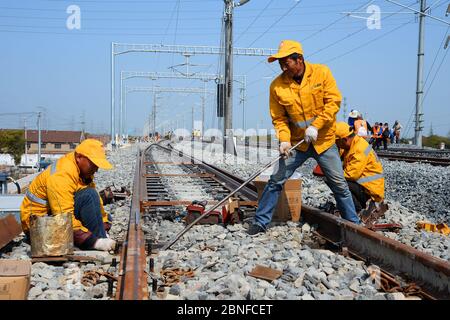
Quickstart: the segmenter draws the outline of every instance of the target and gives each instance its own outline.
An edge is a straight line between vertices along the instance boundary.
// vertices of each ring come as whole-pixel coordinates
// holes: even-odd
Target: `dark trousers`
[[[387,150],[387,138],[382,138],[383,146],[384,150]]]
[[[348,181],[347,179],[347,183],[350,191],[351,192],[356,211],[358,212],[366,208],[366,203],[370,198],[370,196],[368,195],[363,187],[357,183],[353,181]]]
[[[75,218],[79,220],[95,237],[100,238],[106,238],[106,233],[103,222],[100,204],[100,200],[99,195],[95,189],[91,188],[85,188],[75,193],[74,198],[74,212]]]

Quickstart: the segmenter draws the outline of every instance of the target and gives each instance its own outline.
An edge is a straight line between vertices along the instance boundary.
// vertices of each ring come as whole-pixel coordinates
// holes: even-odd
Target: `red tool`
[[[313,170],[313,175],[318,176],[324,176],[324,174],[320,166],[320,165],[317,164]]]
[[[198,201],[196,200],[186,207],[187,214],[185,220],[187,224],[189,224],[196,220],[199,217],[205,213],[205,209],[207,202],[208,201]],[[201,220],[199,224],[217,224],[221,222],[222,218],[220,212],[216,211],[213,211],[209,216],[202,219]]]

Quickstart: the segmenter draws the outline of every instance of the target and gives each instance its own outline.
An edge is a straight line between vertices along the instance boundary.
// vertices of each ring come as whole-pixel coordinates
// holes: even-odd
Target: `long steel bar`
[[[247,180],[236,189],[231,192],[205,213],[197,218],[190,224],[180,232],[171,240],[163,247],[163,250],[167,250],[183,235],[188,231],[197,223],[204,218],[208,217],[213,211],[223,204],[229,199],[236,193],[238,192],[263,172],[279,161],[284,155],[280,155],[268,163],[249,177]],[[288,151],[290,152],[304,142],[304,140],[301,140]]]

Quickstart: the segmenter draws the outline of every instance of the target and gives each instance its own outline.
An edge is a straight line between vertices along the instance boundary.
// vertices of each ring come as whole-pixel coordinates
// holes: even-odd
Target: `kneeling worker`
[[[108,237],[107,233],[111,225],[93,181],[93,176],[99,168],[106,169],[111,169],[112,165],[108,162],[101,142],[93,139],[86,139],[77,146],[74,151],[59,159],[36,177],[30,185],[21,205],[21,216],[22,228],[25,233],[29,233],[31,215],[44,216],[48,214],[69,213],[73,214],[74,245],[82,249],[91,249],[107,251],[115,248],[115,241]]]
[[[347,181],[355,205],[356,211],[361,214],[363,222],[367,222],[376,211],[382,213],[388,208],[383,202],[384,196],[385,182],[382,165],[371,145],[363,138],[355,134],[355,133],[346,122],[338,122],[336,125],[336,145],[343,150],[342,158],[343,162],[344,176]],[[368,200],[372,200],[367,210],[365,210]]]

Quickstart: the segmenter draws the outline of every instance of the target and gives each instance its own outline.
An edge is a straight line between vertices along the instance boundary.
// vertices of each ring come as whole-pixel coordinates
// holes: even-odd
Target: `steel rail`
[[[448,158],[426,157],[401,154],[389,153],[377,153],[378,157],[388,159],[386,160],[395,161],[403,161],[413,163],[417,162],[422,163],[426,163],[437,166],[450,166],[450,159]]]
[[[146,271],[146,263],[145,240],[143,232],[141,228],[141,221],[140,202],[142,189],[141,174],[143,166],[143,153],[139,149],[137,156],[130,215],[126,239],[122,246],[121,259],[118,284],[116,292],[116,300],[147,300],[149,297],[147,279],[148,275]]]

